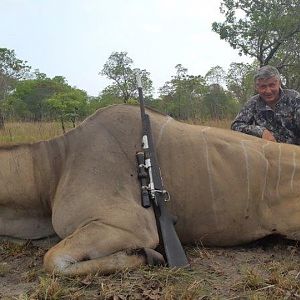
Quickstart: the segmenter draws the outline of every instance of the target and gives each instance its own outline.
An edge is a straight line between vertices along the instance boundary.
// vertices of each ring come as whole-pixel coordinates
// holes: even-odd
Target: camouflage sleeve
[[[259,137],[262,137],[263,131],[267,128],[254,124],[255,117],[254,119],[255,113],[255,101],[251,101],[251,98],[243,107],[239,113],[236,117],[231,125],[231,129],[237,131],[247,134]]]
[[[298,138],[300,138],[300,94],[298,94],[300,93],[296,94],[295,103],[295,120],[296,126],[298,130]]]

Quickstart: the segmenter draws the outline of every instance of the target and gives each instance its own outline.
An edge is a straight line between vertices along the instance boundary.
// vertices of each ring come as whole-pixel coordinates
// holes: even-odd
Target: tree
[[[257,68],[256,64],[233,63],[231,63],[228,71],[226,77],[226,85],[228,90],[233,94],[240,104],[244,104],[248,99],[249,97],[253,95],[254,91],[254,87],[253,78],[254,72]]]
[[[35,79],[22,80],[17,83],[14,91],[7,98],[5,102],[5,110],[12,116],[22,118],[26,117],[36,121],[40,121],[45,118],[57,117],[59,108],[58,104],[54,110],[54,105],[50,106],[48,100],[53,98],[58,99],[63,102],[61,114],[66,118],[66,114],[69,114],[68,119],[75,123],[75,118],[84,114],[86,114],[87,110],[85,106],[83,114],[82,110],[83,108],[82,101],[87,106],[88,97],[85,91],[74,88],[69,85],[64,77],[60,76],[56,76],[51,79],[38,72]],[[76,106],[77,110],[69,109],[72,105]]]
[[[203,97],[203,108],[206,112],[206,117],[214,119],[222,119],[227,117],[231,117],[237,113],[237,107],[238,107],[237,103],[229,92],[224,90],[219,84],[211,84],[207,93]]]
[[[19,80],[26,78],[28,75],[31,67],[27,65],[27,62],[19,59],[16,56],[14,50],[10,50],[6,48],[0,48],[0,101],[4,101],[8,94],[14,89],[17,82]],[[0,106],[0,129],[4,127],[4,117]]]
[[[141,75],[143,86],[143,90],[145,97],[149,97],[151,94],[153,89],[152,84],[150,77],[150,73],[145,70],[141,70],[137,68],[133,69],[132,67],[133,61],[129,56],[128,58],[127,52],[113,52],[110,56],[108,60],[104,65],[102,70],[100,74],[108,77],[113,83],[110,87],[111,92],[113,89],[116,97],[123,99],[124,103],[127,103],[130,98],[137,98],[136,75],[138,71]]]
[[[175,65],[176,75],[172,77],[171,81],[166,82],[163,87],[159,89],[161,101],[160,103],[156,101],[155,103],[160,109],[173,116],[180,119],[188,119],[192,117],[195,117],[199,110],[199,99],[206,91],[205,79],[201,76],[188,75],[188,70],[180,64]]]
[[[299,73],[300,67],[300,33],[296,34],[289,42],[279,49],[272,61],[273,65],[277,66],[282,76],[283,82],[286,87],[291,89],[300,90],[300,71]]]
[[[6,98],[2,103],[2,108],[3,112],[8,120],[10,119],[23,121],[21,120],[26,120],[30,117],[30,113],[27,108],[26,103],[23,102],[20,98],[16,97],[12,94],[7,97]]]
[[[42,80],[47,79],[47,75],[44,73],[40,72],[40,70],[39,69],[35,69],[31,77],[31,79],[37,79]]]
[[[223,68],[219,66],[214,66],[216,67],[213,67],[207,72],[205,76],[205,80],[206,80],[208,84],[216,84],[221,86],[225,81],[225,76],[226,74]]]
[[[221,38],[228,42],[234,49],[238,49],[240,54],[248,55],[257,59],[260,66],[270,64],[271,61],[281,49],[285,49],[285,55],[289,55],[293,50],[291,41],[300,33],[300,9],[299,0],[223,0],[220,9],[221,13],[225,15],[225,22],[214,22],[212,25],[212,30],[219,34]]]
[[[41,121],[49,112],[47,101],[50,98],[55,94],[61,93],[66,91],[70,89],[70,86],[65,82],[58,82],[55,78],[51,79],[43,76],[38,76],[37,79],[32,79],[19,81],[16,86],[13,96],[19,99],[24,102],[26,106],[31,118],[35,121]]]
[[[77,89],[70,88],[68,91],[60,93],[54,94],[51,98],[47,100],[47,104],[51,107],[61,122],[63,133],[65,133],[65,121],[70,119],[73,124],[73,127],[75,127],[76,118],[81,117],[79,116],[84,116],[86,112],[88,107],[87,102],[87,95],[84,91]]]
[[[124,103],[124,101],[122,97],[123,96],[119,94],[118,88],[114,85],[110,85],[105,88],[102,91],[99,96],[99,107],[97,108],[108,106],[108,105],[119,104]]]

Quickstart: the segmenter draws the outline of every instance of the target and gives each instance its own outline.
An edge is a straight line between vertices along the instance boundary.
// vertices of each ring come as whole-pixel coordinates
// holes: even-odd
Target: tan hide
[[[132,268],[144,263],[146,258],[134,249],[155,248],[159,242],[152,209],[143,209],[140,204],[140,186],[138,181],[135,153],[141,149],[141,124],[139,106],[118,105],[100,110],[64,136],[34,144],[0,148],[0,235],[29,239],[41,238],[56,233],[63,240],[47,252],[44,262],[46,270],[70,274],[79,274],[93,272],[107,273],[124,268]],[[292,239],[300,239],[300,150],[298,146],[267,142],[261,139],[227,130],[185,124],[178,122],[167,116],[149,110],[155,144],[165,186],[172,198],[167,207],[179,218],[176,227],[182,243],[201,242],[206,245],[235,245],[251,241],[273,233],[281,234]]]

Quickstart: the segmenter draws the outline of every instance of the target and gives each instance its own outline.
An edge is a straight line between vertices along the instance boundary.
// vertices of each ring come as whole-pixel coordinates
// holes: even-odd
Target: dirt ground
[[[108,276],[90,275],[80,277],[69,277],[55,276],[44,272],[42,266],[42,258],[45,253],[57,239],[34,242],[30,241],[23,242],[2,240],[0,244],[0,299],[150,299],[300,299],[300,249],[297,242],[284,240],[278,237],[270,237],[245,246],[226,248],[206,248],[201,246],[185,247],[191,264],[191,269],[178,270],[161,267],[152,267],[146,266],[134,271],[125,271]]]

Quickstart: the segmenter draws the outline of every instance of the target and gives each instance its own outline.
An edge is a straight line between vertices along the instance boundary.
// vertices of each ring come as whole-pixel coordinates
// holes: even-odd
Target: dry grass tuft
[[[14,257],[27,254],[27,252],[31,250],[31,242],[29,241],[25,242],[20,240],[21,241],[16,240],[12,241],[10,241],[6,240],[8,241],[3,241],[0,245],[0,252],[5,254],[7,257],[10,256],[14,256]]]
[[[30,299],[44,299],[59,300],[68,295],[69,293],[70,292],[68,288],[64,286],[60,283],[58,278],[54,276],[40,277],[39,280],[39,286],[37,287],[32,295],[30,295]]]
[[[14,280],[14,284],[29,282],[31,287],[19,295],[16,299],[87,299],[105,299],[112,300],[135,299],[260,299],[300,299],[300,249],[296,243],[280,242],[282,243],[265,241],[262,245],[256,244],[249,247],[217,248],[206,248],[201,245],[185,248],[192,265],[192,269],[175,269],[145,266],[135,270],[125,270],[105,277],[98,274],[82,276],[59,276],[51,274],[45,274],[42,270],[42,257],[46,249],[37,247],[30,242],[21,245],[10,242],[0,242],[0,260],[4,262],[0,264],[0,282]],[[13,269],[20,265],[18,269]]]
[[[3,130],[0,130],[0,145],[6,145],[22,143],[34,142],[42,140],[46,140],[62,134],[61,126],[59,122],[7,122]],[[198,125],[202,125],[229,129],[232,120],[226,120],[228,119],[220,120],[216,119],[217,120],[191,120],[187,123]],[[65,124],[67,132],[72,128],[72,124],[70,122]]]
[[[8,263],[4,262],[0,262],[0,278],[6,276],[10,271],[10,265],[9,267]]]
[[[0,131],[0,144],[5,145],[13,144],[22,143],[34,142],[42,140],[46,140],[62,134],[61,126],[59,122],[15,122],[11,123],[6,123],[4,129]],[[71,123],[66,123],[66,131],[72,128]]]
[[[82,277],[68,277],[49,275],[45,275],[39,279],[39,285],[34,291],[23,296],[23,298],[34,299],[110,299],[116,300],[120,299],[179,299],[195,299],[206,295],[204,279],[196,279],[197,275],[195,271],[179,269],[157,268],[143,267],[138,270],[132,271],[125,271],[116,273],[109,276],[89,275]]]
[[[215,127],[219,128],[228,129],[229,131],[232,121],[234,120],[228,119],[217,119],[203,120],[199,120],[195,119],[197,120],[189,120],[188,123],[195,125],[200,125],[204,126]]]

